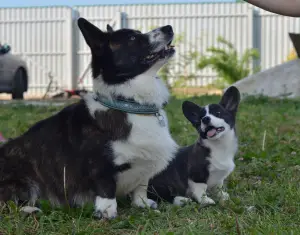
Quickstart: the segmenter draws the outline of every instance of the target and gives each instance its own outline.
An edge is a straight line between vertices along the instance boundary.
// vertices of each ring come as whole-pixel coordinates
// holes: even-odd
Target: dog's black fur
[[[206,182],[208,178],[209,174],[208,170],[209,162],[207,158],[209,157],[210,150],[201,144],[201,139],[194,144],[180,148],[176,155],[176,158],[168,165],[167,169],[162,172],[150,180],[148,188],[148,197],[152,199],[157,201],[164,200],[173,203],[175,198],[178,196],[186,197],[188,188],[188,180],[190,179],[196,182]]]
[[[116,174],[126,171],[132,167],[130,162],[118,165],[114,163],[114,154],[110,143],[117,140],[126,140],[131,132],[133,123],[128,122],[128,113],[112,109],[104,110],[92,110],[84,99],[65,108],[58,113],[37,123],[22,135],[7,142],[0,146],[0,201],[4,202],[11,200],[28,202],[33,206],[39,198],[48,199],[54,204],[59,205],[67,203],[71,205],[84,203],[93,200],[95,196],[111,199],[116,198]],[[156,46],[150,43],[149,35],[135,30],[125,29],[114,31],[108,27],[108,32],[103,32],[83,18],[79,18],[78,24],[87,43],[91,49],[92,57],[92,71],[95,81],[100,77],[107,86],[121,84],[146,71],[167,53],[172,54],[175,50],[161,51],[153,51]],[[171,42],[173,35],[172,26],[161,27],[159,31]],[[135,94],[131,93],[132,97],[125,97],[134,99]],[[106,216],[111,219],[115,214]],[[155,38],[151,40],[155,42]]]
[[[114,196],[113,187],[114,184],[112,175],[131,166],[117,166],[112,163],[111,149],[107,142],[111,140],[124,139],[129,135],[131,126],[126,123],[126,114],[119,111],[111,110],[108,112],[95,112],[96,119],[92,118],[83,100],[81,101],[65,108],[57,114],[39,122],[22,135],[4,144],[0,149],[0,201],[5,201],[13,199],[24,201],[33,200],[40,198],[50,199],[55,204],[63,204],[67,203],[72,205],[74,201],[74,195],[92,192],[96,194],[103,195]],[[64,189],[64,167],[66,172],[66,196]]]
[[[217,171],[228,171],[228,174],[232,171],[231,166],[225,165],[224,169],[212,168],[212,165],[216,163],[211,160],[216,157],[212,151],[216,148],[221,141],[225,143],[222,147],[224,148],[224,159],[226,159],[226,148],[231,149],[229,159],[229,164],[233,158],[236,151],[237,140],[235,137],[235,123],[237,110],[240,99],[240,95],[238,89],[232,86],[224,94],[219,104],[210,104],[203,108],[189,101],[185,101],[182,106],[183,112],[186,118],[190,121],[197,131],[199,135],[198,140],[192,145],[180,148],[173,160],[165,170],[156,176],[149,182],[148,191],[148,197],[156,201],[165,200],[171,203],[179,204],[174,199],[179,196],[184,197],[190,197],[201,203],[213,204],[213,201],[208,197],[201,201],[201,195],[195,195],[189,184],[189,181],[199,184],[203,184],[207,189],[212,189],[216,186],[223,187],[223,180],[229,175],[222,175],[219,185],[214,184],[210,185],[209,181]],[[204,120],[211,116],[216,117],[227,126],[224,135],[217,139],[211,139],[206,135],[210,129],[219,127],[213,125],[213,120],[208,123]],[[226,143],[227,132],[233,134],[233,139]],[[223,159],[217,159],[218,163]],[[204,191],[203,196],[206,196]],[[205,123],[203,128],[203,122]]]

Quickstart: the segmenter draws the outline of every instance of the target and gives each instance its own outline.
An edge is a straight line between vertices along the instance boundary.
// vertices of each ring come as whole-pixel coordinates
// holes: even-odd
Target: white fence
[[[44,93],[49,82],[49,71],[55,79],[54,85],[59,87],[70,88],[74,87],[73,76],[73,35],[72,9],[67,7],[52,7],[50,8],[0,8],[0,42],[11,44],[13,54],[22,56],[27,62],[29,70],[29,92],[32,95],[40,95]]]
[[[13,53],[22,55],[28,63],[30,76],[29,94],[40,95],[45,92],[48,82],[48,72],[52,73],[55,81],[54,86],[66,89],[76,88],[78,80],[84,73],[90,62],[89,51],[80,34],[75,21],[79,15],[86,18],[104,30],[107,23],[115,23],[115,28],[128,27],[147,31],[154,27],[169,24],[173,26],[176,35],[182,36],[182,41],[176,46],[177,52],[174,62],[176,65],[174,69],[176,74],[193,74],[197,77],[191,81],[190,86],[200,86],[209,83],[217,77],[211,69],[196,70],[195,62],[180,66],[176,64],[183,61],[183,56],[190,52],[205,53],[206,48],[215,44],[218,36],[224,37],[235,45],[240,54],[246,49],[254,47],[259,49],[261,54],[261,68],[267,69],[283,62],[291,50],[292,45],[288,36],[288,32],[300,33],[300,19],[280,16],[253,8],[250,4],[232,3],[200,4],[192,3],[187,4],[125,5],[99,6],[81,6],[73,8],[65,7],[37,8],[0,8],[0,41],[9,43],[12,47]],[[89,72],[81,86],[92,89],[92,79]]]

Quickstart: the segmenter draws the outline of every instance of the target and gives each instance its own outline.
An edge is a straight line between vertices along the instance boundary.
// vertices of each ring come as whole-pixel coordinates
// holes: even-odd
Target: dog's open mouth
[[[157,60],[166,58],[167,57],[171,57],[175,52],[174,45],[171,45],[172,41],[170,41],[163,49],[157,52],[149,54],[146,58],[146,59],[148,62],[152,62]]]
[[[223,127],[217,127],[209,126],[207,127],[205,133],[206,131],[206,136],[210,138],[214,137],[218,134],[224,131],[226,129]]]

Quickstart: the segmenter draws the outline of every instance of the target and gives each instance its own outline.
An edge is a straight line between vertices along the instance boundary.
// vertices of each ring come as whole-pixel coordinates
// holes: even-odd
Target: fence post
[[[66,71],[67,77],[62,79],[66,81],[63,85],[64,88],[71,89],[73,89],[75,85],[74,82],[74,43],[75,45],[74,40],[73,34],[74,30],[73,23],[73,16],[72,18],[73,9],[71,8],[67,8],[68,10],[66,16],[65,25],[66,23],[66,36],[64,44],[66,48],[66,68],[65,68],[67,72]]]
[[[124,28],[128,28],[127,16],[125,12],[122,12],[118,11],[116,15],[111,21],[110,25],[112,26],[114,30],[116,30]]]
[[[247,8],[249,9],[248,11],[249,29],[250,41],[249,46],[250,48],[254,48],[258,51],[260,56],[259,59],[253,59],[252,64],[252,69],[255,68],[259,67],[261,62],[261,21],[259,12],[256,8],[251,6],[251,7]]]
[[[121,12],[121,23],[120,28],[128,28],[129,26],[128,27],[128,22],[127,13],[123,12]]]
[[[254,11],[252,6],[248,7],[248,13],[247,11],[248,21],[248,48],[254,48],[254,41],[255,35],[254,24],[255,26],[254,17]],[[254,66],[254,60],[251,60],[250,65],[251,70],[253,70]]]
[[[79,29],[77,23],[78,18],[79,20],[80,14],[77,9],[73,9],[72,20],[72,25],[73,33],[72,31],[73,47],[73,62],[74,70],[72,79],[73,81],[73,89],[77,89],[78,87],[78,78],[80,75],[79,57],[81,55],[78,55],[79,44],[79,40],[80,34]]]

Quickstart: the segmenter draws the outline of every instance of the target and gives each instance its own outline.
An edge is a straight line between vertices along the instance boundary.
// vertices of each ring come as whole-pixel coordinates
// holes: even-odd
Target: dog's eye
[[[220,117],[220,112],[216,112],[216,116],[219,117]]]
[[[131,41],[135,40],[135,36],[131,36],[130,39]]]

